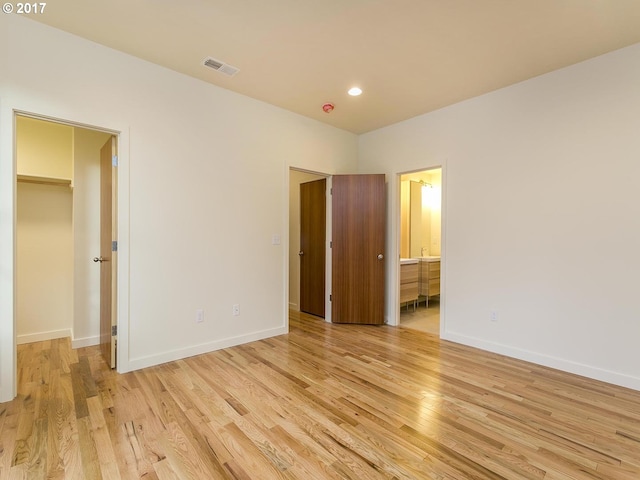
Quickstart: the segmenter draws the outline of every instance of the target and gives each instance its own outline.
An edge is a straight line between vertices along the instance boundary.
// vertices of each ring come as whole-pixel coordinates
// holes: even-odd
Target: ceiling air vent
[[[240,71],[239,69],[220,61],[210,57],[208,57],[203,61],[203,65],[213,69],[228,76],[233,76]]]

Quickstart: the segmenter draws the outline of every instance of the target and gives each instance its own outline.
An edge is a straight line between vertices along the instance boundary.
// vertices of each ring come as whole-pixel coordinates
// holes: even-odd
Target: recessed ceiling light
[[[362,94],[362,90],[358,87],[352,87],[352,88],[348,90],[348,94],[352,96],[358,96]]]

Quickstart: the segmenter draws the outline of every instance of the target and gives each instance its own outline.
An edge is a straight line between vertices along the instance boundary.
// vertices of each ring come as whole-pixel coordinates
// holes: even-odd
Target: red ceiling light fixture
[[[324,104],[323,104],[322,108],[325,113],[331,113],[334,109],[335,108],[334,104],[330,103],[326,103]]]

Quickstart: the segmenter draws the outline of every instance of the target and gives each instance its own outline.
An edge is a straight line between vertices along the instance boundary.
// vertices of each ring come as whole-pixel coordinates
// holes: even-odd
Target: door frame
[[[393,307],[390,310],[389,325],[400,326],[400,306],[399,302],[400,294],[400,269],[401,235],[401,176],[441,168],[441,246],[440,321],[440,339],[446,330],[446,217],[446,180],[447,172],[446,161],[439,164],[434,164],[424,167],[396,173],[396,180],[394,184],[396,191],[391,197],[395,204],[393,210],[395,218],[392,223],[394,231],[392,233],[393,242],[392,251],[393,264],[389,266],[393,269],[395,278],[390,278],[391,284],[389,291]]]
[[[331,291],[331,276],[332,272],[331,265],[331,250],[328,246],[332,236],[331,223],[332,219],[331,212],[331,197],[330,193],[332,185],[332,174],[307,169],[290,165],[286,165],[286,183],[287,200],[291,189],[291,170],[315,175],[326,178],[326,185],[325,232],[325,314],[324,320],[331,324],[331,303],[329,299]],[[291,223],[290,213],[290,202],[288,199],[285,206],[285,218],[287,219],[286,242],[284,253],[285,268],[284,309],[285,325],[288,330],[289,323],[289,292],[291,279],[290,276],[290,251],[291,241],[289,233],[289,227]]]
[[[3,366],[0,372],[0,402],[10,401],[17,395],[16,301],[16,203],[17,199],[16,174],[16,115],[77,127],[110,133],[116,137],[118,148],[118,170],[117,183],[119,194],[117,201],[118,242],[117,304],[118,334],[119,345],[117,362],[118,366],[117,371],[123,373],[130,371],[128,351],[129,339],[128,335],[129,325],[128,311],[129,305],[129,125],[115,124],[110,120],[104,120],[105,115],[98,112],[91,113],[91,118],[78,118],[70,120],[68,111],[45,111],[14,104],[9,101],[0,102],[0,166],[0,205],[4,206],[4,214],[9,210],[10,215],[0,216],[0,269],[4,274],[0,277],[0,362]]]

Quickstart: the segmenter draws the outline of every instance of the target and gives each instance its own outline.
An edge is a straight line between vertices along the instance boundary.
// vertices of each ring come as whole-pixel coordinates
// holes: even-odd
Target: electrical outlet
[[[203,309],[199,309],[197,310],[196,311],[196,320],[195,318],[196,323],[202,323],[204,320],[204,311]]]
[[[498,315],[496,311],[491,311],[490,314],[490,318],[491,322],[497,322],[498,320]]]
[[[240,315],[240,308],[239,304],[234,304],[232,308],[232,310],[233,316],[237,316]]]

